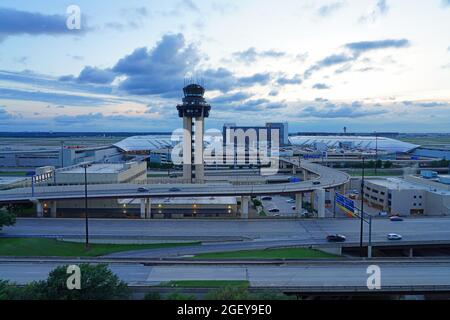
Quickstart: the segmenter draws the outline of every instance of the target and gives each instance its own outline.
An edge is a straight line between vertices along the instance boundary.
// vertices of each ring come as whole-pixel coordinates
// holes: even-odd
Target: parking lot
[[[263,205],[265,213],[269,216],[295,216],[297,212],[293,208],[295,205],[295,199],[285,196],[276,195],[272,196],[269,196],[273,199],[269,200],[263,200],[262,197],[260,199]],[[278,209],[280,212],[270,212],[271,209]],[[290,199],[291,203],[287,201]]]

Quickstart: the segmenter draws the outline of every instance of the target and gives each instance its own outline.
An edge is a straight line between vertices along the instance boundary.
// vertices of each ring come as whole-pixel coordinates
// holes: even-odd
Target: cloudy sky
[[[290,131],[341,131],[344,126],[356,131],[450,132],[450,0],[241,0],[91,1],[39,0],[2,0],[0,4],[0,131],[169,131],[182,125],[175,110],[185,78],[201,79],[207,90],[207,98],[213,107],[206,127],[219,129],[225,121],[244,125],[262,124],[268,121],[289,121]],[[67,29],[69,5],[77,5],[81,11],[81,29]]]

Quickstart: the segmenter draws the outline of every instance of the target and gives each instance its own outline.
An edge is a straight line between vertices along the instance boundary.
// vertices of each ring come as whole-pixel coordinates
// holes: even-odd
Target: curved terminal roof
[[[173,147],[182,141],[183,138],[181,130],[180,132],[175,132],[171,135],[152,135],[132,136],[118,142],[114,144],[114,146],[126,152],[147,151],[152,151],[167,148]],[[220,133],[213,135],[206,132],[204,138],[205,145],[215,142],[216,143],[222,141],[222,134]]]
[[[375,150],[378,146],[378,150],[385,151],[390,153],[403,152],[408,152],[419,147],[419,145],[409,143],[389,138],[370,136],[290,136],[289,139],[290,143],[295,146],[313,146],[317,143],[322,143],[326,144],[328,148],[340,148],[342,144],[350,145],[350,148],[354,149],[369,150]]]
[[[171,140],[171,135],[144,135],[142,136],[135,136],[129,137],[114,144],[117,147],[122,150],[127,152],[138,151],[156,150],[164,148],[172,147],[175,142]]]

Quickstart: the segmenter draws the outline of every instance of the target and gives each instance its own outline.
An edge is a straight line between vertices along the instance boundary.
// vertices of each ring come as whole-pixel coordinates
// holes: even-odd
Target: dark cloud
[[[80,72],[78,77],[71,75],[60,76],[59,80],[65,82],[69,81],[72,82],[76,82],[84,84],[101,84],[105,85],[110,84],[115,79],[116,75],[111,69],[100,69],[95,67],[87,66]]]
[[[277,79],[277,83],[280,85],[297,84],[301,84],[302,82],[301,76],[297,74],[291,78],[289,78],[284,76],[280,77]]]
[[[10,8],[0,8],[0,39],[8,36],[25,34],[32,35],[65,35],[83,34],[90,29],[82,24],[82,28],[79,30],[69,30],[66,25],[67,16],[63,15],[50,15],[34,12],[22,11]],[[85,21],[84,17],[82,17],[82,23]]]
[[[332,88],[328,85],[323,83],[317,83],[315,84],[314,84],[312,88],[315,89],[322,90],[328,89]]]
[[[338,1],[330,4],[321,6],[317,11],[317,14],[322,17],[326,17],[330,15],[334,12],[343,7],[344,3],[342,1]]]
[[[270,81],[271,77],[269,73],[257,73],[250,76],[249,76],[238,78],[238,84],[244,86],[263,85],[267,84]]]
[[[387,113],[387,111],[383,109],[365,108],[361,103],[356,101],[351,104],[343,104],[339,105],[331,103],[327,103],[322,107],[310,106],[303,109],[301,113],[302,116],[306,116],[320,118],[360,118],[370,116],[378,115]]]
[[[258,51],[255,47],[251,47],[247,49],[248,50],[233,53],[233,56],[237,58],[239,60],[248,63],[254,62],[259,58],[278,58],[283,57],[287,54],[284,52],[274,50]]]

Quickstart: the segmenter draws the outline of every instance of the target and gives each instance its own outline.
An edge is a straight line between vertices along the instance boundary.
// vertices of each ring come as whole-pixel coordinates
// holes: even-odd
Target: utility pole
[[[62,139],[61,144],[61,168],[64,168],[64,142]]]
[[[376,144],[376,149],[375,170],[375,176],[377,176],[378,159],[378,134],[379,133],[375,132]]]
[[[362,160],[362,170],[361,189],[361,203],[360,222],[360,256],[363,257],[363,233],[364,213],[364,189],[365,169],[365,159],[363,155]]]
[[[87,181],[87,168],[91,165],[87,164],[83,164],[82,166],[84,169],[84,174],[85,194],[85,246],[87,250],[89,247],[89,233],[88,214],[88,200]]]

